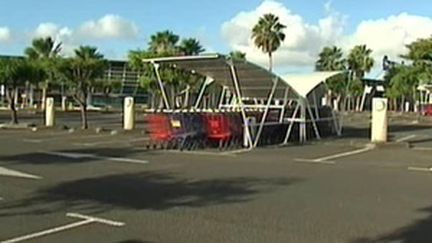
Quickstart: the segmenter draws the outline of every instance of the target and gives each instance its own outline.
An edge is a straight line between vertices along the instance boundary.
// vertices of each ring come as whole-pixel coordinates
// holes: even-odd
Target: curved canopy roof
[[[343,71],[330,71],[328,72],[316,72],[308,74],[297,74],[293,75],[293,74],[284,75],[282,78],[283,81],[294,89],[300,97],[306,98],[313,90],[330,78],[336,75],[343,73]]]
[[[235,90],[234,85],[230,62],[234,64],[235,69],[240,87],[241,97],[267,98],[268,97],[273,85],[273,81],[279,78],[279,80],[274,97],[275,98],[282,98],[284,95],[288,84],[283,82],[281,78],[261,67],[250,62],[242,60],[233,60],[223,55],[215,54],[210,55],[190,56],[167,57],[144,59],[142,62],[166,64],[179,68],[200,74],[204,76],[213,78],[215,82],[221,85],[229,87],[231,90]],[[290,88],[291,96],[296,96]]]

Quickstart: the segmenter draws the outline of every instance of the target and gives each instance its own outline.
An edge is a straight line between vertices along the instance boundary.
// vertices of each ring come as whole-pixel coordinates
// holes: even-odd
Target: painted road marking
[[[426,151],[431,151],[432,149],[432,147],[414,147],[411,149],[415,150]]]
[[[396,142],[401,142],[409,140],[416,137],[418,135],[412,134],[414,135],[410,135],[397,139]]]
[[[2,241],[0,243],[12,243],[19,242],[32,239],[43,237],[48,235],[75,228],[94,223],[98,223],[107,225],[115,227],[121,227],[125,225],[125,223],[106,219],[95,217],[80,214],[76,213],[67,213],[66,216],[68,217],[80,219],[81,221],[76,222],[56,227],[45,230],[14,238]]]
[[[93,146],[109,144],[118,144],[134,142],[145,141],[147,141],[151,139],[147,137],[144,138],[130,139],[119,140],[117,137],[117,140],[107,141],[96,142],[88,143],[75,143],[72,145],[87,146]]]
[[[51,155],[73,159],[91,158],[96,159],[102,159],[111,161],[116,162],[135,163],[138,164],[145,164],[149,163],[148,161],[144,160],[125,158],[119,157],[111,157],[101,156],[94,154],[79,153],[59,152],[40,152],[43,154]]]
[[[372,144],[368,144],[363,148],[336,154],[323,157],[314,159],[305,159],[301,158],[297,159],[294,160],[306,162],[304,161],[313,162],[331,162],[330,160],[349,156],[366,152],[371,150],[375,148],[375,145]]]
[[[408,170],[415,171],[428,172],[432,172],[432,167],[408,167]]]
[[[109,137],[114,136],[109,134],[110,135],[92,135],[84,136],[80,135],[71,137],[66,136],[61,139],[67,140],[71,140],[86,139],[101,138],[105,137]],[[35,139],[29,138],[25,138],[22,140],[23,142],[34,143],[40,143],[45,142],[58,140],[60,138],[56,137],[47,137],[49,138]],[[64,134],[62,136],[66,135],[68,134]],[[75,134],[70,134],[73,135],[77,135]]]
[[[5,176],[16,177],[30,179],[42,179],[42,177],[35,175],[30,174],[18,171],[5,168],[0,166],[0,176]]]
[[[171,153],[187,154],[194,155],[212,156],[235,156],[235,154],[229,154],[225,152],[218,152],[200,151],[196,151],[182,150],[178,150],[171,149],[167,150],[162,150],[160,151]],[[143,149],[141,150],[145,150],[147,149]]]
[[[314,163],[327,164],[333,165],[336,163],[333,161],[319,161],[311,159],[295,159],[296,162],[310,163]]]

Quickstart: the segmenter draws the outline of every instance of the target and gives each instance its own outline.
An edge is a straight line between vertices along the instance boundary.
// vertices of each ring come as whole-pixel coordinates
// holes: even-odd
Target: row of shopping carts
[[[159,112],[157,113],[150,113],[146,115],[147,131],[150,139],[147,145],[150,148],[189,150],[205,148],[210,147],[222,149],[241,147],[243,139],[243,124],[240,113],[236,112],[226,112],[222,113],[210,112]]]

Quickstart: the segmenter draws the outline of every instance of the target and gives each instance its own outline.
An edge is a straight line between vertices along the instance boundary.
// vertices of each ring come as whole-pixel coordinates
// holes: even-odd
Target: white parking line
[[[333,161],[319,161],[311,159],[293,159],[297,162],[312,163],[327,164],[333,165],[336,163]]]
[[[414,147],[411,149],[415,150],[426,151],[431,151],[432,149],[432,147]]]
[[[31,179],[42,179],[42,177],[35,175],[30,174],[18,171],[5,168],[0,166],[0,176],[18,177],[20,178]]]
[[[62,139],[67,140],[71,140],[86,139],[101,138],[106,137],[110,137],[114,135],[92,135],[84,136],[80,135],[78,136],[68,137],[67,134],[64,134]],[[35,143],[40,143],[45,142],[58,140],[60,138],[56,137],[51,137],[47,138],[40,138],[36,139],[28,138],[23,138],[22,142]]]
[[[59,152],[48,152],[44,151],[46,152],[39,152],[43,154],[44,154],[57,156],[74,159],[90,158],[106,160],[117,162],[134,163],[139,164],[145,164],[150,163],[146,160],[143,160],[127,158],[117,157],[113,157],[101,156],[93,154],[79,153]]]
[[[296,161],[305,162],[333,162],[329,160],[338,158],[345,157],[349,156],[366,152],[371,150],[375,148],[375,145],[371,144],[367,145],[364,148],[350,151],[345,152],[327,156],[319,158],[313,159],[305,159],[301,158],[295,159]]]
[[[418,135],[412,134],[414,135],[410,135],[397,139],[396,142],[401,142],[409,140],[417,136]]]
[[[107,225],[115,227],[120,227],[125,225],[125,223],[106,219],[89,216],[75,213],[67,213],[66,216],[68,217],[81,219],[81,221],[76,222],[56,227],[45,230],[14,238],[2,241],[0,243],[14,243],[32,239],[43,237],[48,235],[75,228],[94,223],[98,223]]]
[[[432,167],[408,167],[408,170],[413,171],[429,172],[432,172]]]
[[[235,156],[235,154],[231,154],[224,152],[218,152],[202,151],[196,150],[198,151],[180,150],[168,149],[170,150],[159,150],[159,151],[171,153],[188,154],[194,155],[211,156]],[[143,150],[145,150],[144,148]]]
[[[147,137],[142,138],[143,137],[139,138],[133,139],[128,139],[126,138],[122,140],[118,138],[117,139],[117,140],[105,141],[86,143],[75,143],[72,145],[87,146],[93,146],[111,144],[118,144],[134,142],[145,141],[147,141],[151,139]]]

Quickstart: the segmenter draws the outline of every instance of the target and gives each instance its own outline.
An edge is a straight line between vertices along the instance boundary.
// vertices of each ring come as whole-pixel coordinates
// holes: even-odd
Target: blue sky
[[[58,31],[63,28],[75,33],[67,35],[71,45],[84,44],[98,45],[108,57],[120,58],[126,56],[127,50],[146,47],[149,36],[157,31],[169,29],[184,37],[197,37],[208,50],[226,53],[235,48],[249,53],[252,49],[237,43],[235,37],[231,36],[224,30],[232,28],[235,34],[235,25],[223,28],[224,23],[237,20],[245,25],[245,17],[242,21],[241,11],[246,15],[251,14],[265,3],[261,0],[184,0],[180,1],[140,0],[34,0],[6,0],[0,1],[0,54],[21,54],[23,49],[30,41],[39,25],[45,23],[49,23],[56,26]],[[341,36],[330,41],[327,37],[321,42],[326,44],[333,42],[338,45],[340,39],[354,39],[359,26],[366,21],[371,21],[378,25],[383,21],[393,26],[386,29],[391,30],[402,24],[402,28],[412,29],[413,21],[420,21],[417,17],[429,20],[428,16],[432,13],[432,3],[428,0],[332,0],[267,0],[273,8],[282,8],[286,10],[283,14],[299,16],[302,20],[293,23],[301,25],[308,33],[319,27],[320,20],[333,17],[332,28]],[[78,36],[75,32],[86,22],[91,21],[95,23],[106,15],[116,16],[126,25],[133,26],[125,38],[121,37],[121,30],[98,34],[97,38],[82,33]],[[286,51],[297,51],[301,49],[299,43],[286,44]],[[258,53],[252,53],[253,60],[264,65],[264,61],[258,60]],[[286,37],[296,36],[295,30],[290,30]],[[359,40],[367,39],[364,34],[359,33]],[[398,20],[392,20],[389,16],[396,16]],[[408,35],[416,37],[418,31]],[[295,66],[304,65],[300,63],[291,63]],[[315,50],[307,55],[315,55]],[[5,38],[5,29],[9,33]],[[402,13],[408,14],[405,18]],[[3,27],[3,40],[1,35]],[[343,22],[339,27],[338,22]],[[425,30],[429,34],[430,30]]]

